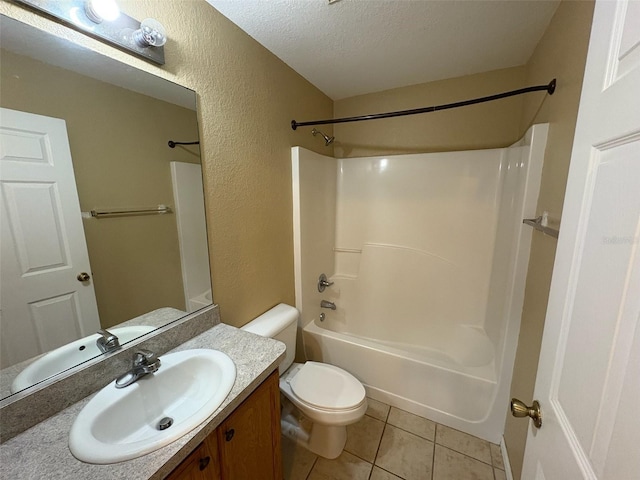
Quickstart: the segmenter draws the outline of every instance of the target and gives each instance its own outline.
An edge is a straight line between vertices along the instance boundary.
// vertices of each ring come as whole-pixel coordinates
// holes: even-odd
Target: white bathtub
[[[342,367],[362,381],[370,397],[499,444],[502,434],[501,427],[491,428],[497,422],[490,416],[498,388],[495,373],[495,364],[492,354],[490,361],[480,366],[463,365],[442,350],[433,350],[417,352],[407,345],[390,345],[364,338],[323,328],[323,322],[316,321],[308,324],[303,330],[304,343],[307,357],[311,360],[321,361]],[[467,344],[468,351],[474,350],[474,344]],[[504,418],[506,410],[501,409],[499,415]]]

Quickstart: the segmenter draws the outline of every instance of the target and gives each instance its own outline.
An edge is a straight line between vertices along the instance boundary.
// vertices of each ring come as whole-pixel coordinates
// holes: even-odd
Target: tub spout
[[[336,307],[335,303],[329,301],[323,300],[321,302],[321,308],[327,308],[332,310],[336,310],[337,307]]]

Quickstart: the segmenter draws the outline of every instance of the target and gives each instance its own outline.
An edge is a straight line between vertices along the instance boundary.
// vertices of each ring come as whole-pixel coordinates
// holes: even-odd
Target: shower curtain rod
[[[351,117],[303,122],[291,121],[291,126],[294,131],[299,127],[352,122],[397,117],[438,111],[466,106],[481,103],[537,91],[546,91],[550,96],[554,93],[556,86],[556,80],[555,78],[547,85],[539,85],[501,93],[469,100],[441,105],[391,112]]]

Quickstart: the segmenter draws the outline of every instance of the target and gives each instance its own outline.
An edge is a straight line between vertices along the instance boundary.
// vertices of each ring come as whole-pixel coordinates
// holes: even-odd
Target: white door
[[[547,313],[535,393],[544,416],[541,429],[529,428],[522,478],[556,480],[591,479],[640,480],[640,331],[639,325],[640,313],[640,2],[597,1],[596,5],[564,206],[563,217]]]
[[[61,120],[2,108],[0,114],[0,258],[1,364],[5,367],[47,351],[98,330],[100,325],[92,280],[81,282],[76,278],[81,272],[91,273],[81,216],[65,122]]]

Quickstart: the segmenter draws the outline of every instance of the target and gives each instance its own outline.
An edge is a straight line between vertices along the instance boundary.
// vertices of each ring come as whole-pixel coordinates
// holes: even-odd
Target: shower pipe
[[[168,146],[171,148],[175,148],[176,145],[199,145],[200,143],[199,141],[189,142],[177,142],[169,140],[168,142]]]
[[[555,78],[547,85],[539,85],[501,93],[469,100],[458,102],[434,106],[391,112],[351,117],[303,122],[291,121],[291,126],[294,131],[299,127],[306,126],[343,123],[379,119],[419,114],[461,107],[500,99],[532,92],[539,91],[546,91],[550,96],[555,92],[556,84]]]

